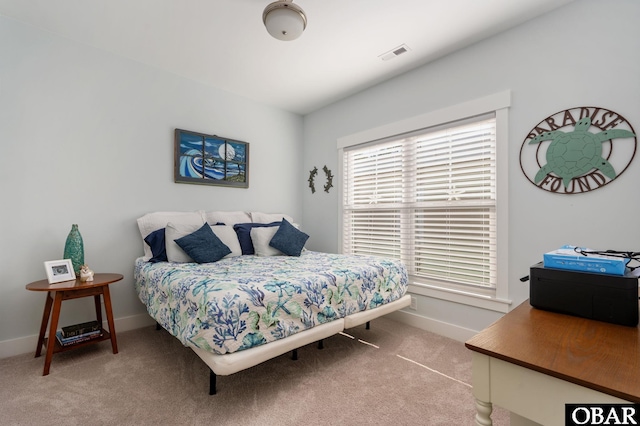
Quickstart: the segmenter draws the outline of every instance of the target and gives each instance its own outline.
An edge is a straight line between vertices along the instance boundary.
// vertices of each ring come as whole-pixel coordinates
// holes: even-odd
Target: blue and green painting
[[[179,143],[179,173],[181,177],[209,180],[241,182],[246,182],[247,148],[247,143],[234,141],[203,135],[181,132]]]

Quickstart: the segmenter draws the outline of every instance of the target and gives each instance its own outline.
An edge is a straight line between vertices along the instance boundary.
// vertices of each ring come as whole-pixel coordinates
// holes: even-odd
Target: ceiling
[[[0,14],[68,38],[244,97],[268,105],[303,115],[350,95],[561,6],[574,0],[295,0],[307,13],[308,27],[300,38],[293,41],[279,41],[269,36],[262,22],[262,12],[271,0],[0,0]],[[380,56],[404,44],[409,51],[384,62]]]

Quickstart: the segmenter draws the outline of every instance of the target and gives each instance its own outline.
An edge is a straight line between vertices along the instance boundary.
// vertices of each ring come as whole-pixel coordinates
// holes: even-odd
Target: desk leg
[[[103,288],[103,295],[105,304],[105,308],[111,340],[113,352],[113,354],[117,354],[118,352],[116,336],[112,311],[112,308],[110,296],[109,286],[105,285]]]
[[[63,292],[55,292],[55,299],[53,303],[53,309],[49,330],[46,355],[44,368],[43,372],[43,376],[48,375],[56,341],[56,334],[63,296]]]
[[[482,401],[476,398],[476,409],[475,424],[478,426],[492,426],[492,421],[491,417],[492,409],[492,403]]]
[[[51,309],[53,302],[53,298],[51,292],[47,292],[45,305],[41,325],[38,340],[35,357],[39,357],[41,355],[42,347],[44,343],[44,338],[49,320]]]
[[[490,416],[492,412],[491,391],[490,358],[486,355],[476,352],[472,352],[472,373],[473,395],[475,397],[476,405],[475,425],[480,426],[492,426],[492,420]]]

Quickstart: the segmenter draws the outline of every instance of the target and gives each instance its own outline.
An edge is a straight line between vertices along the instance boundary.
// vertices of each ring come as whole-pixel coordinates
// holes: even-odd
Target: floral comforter
[[[242,255],[207,264],[185,263],[149,263],[140,258],[136,260],[134,274],[136,291],[152,317],[185,345],[192,345],[219,354],[231,353],[271,342],[354,313],[374,308],[401,298],[407,290],[407,270],[400,261],[371,256],[353,256],[304,251],[300,257],[281,256],[263,257]]]

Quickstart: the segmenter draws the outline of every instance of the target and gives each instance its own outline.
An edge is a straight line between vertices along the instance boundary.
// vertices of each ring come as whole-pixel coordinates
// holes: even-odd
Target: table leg
[[[493,426],[492,420],[490,416],[492,412],[492,403],[482,401],[478,399],[475,400],[476,405],[476,409],[475,424],[478,426]]]
[[[111,340],[113,352],[113,354],[117,354],[118,352],[116,336],[116,333],[114,325],[114,321],[112,312],[112,308],[110,296],[109,286],[105,285],[103,288],[103,295],[105,304],[105,308]]]
[[[55,299],[53,303],[53,310],[49,327],[49,332],[48,336],[47,349],[43,373],[43,377],[44,376],[48,375],[56,341],[56,332],[60,313],[63,296],[63,292],[55,292]]]
[[[102,327],[102,322],[103,322],[102,318],[102,314],[101,303],[100,295],[99,294],[94,296],[94,301],[96,314],[96,318],[99,326]]]
[[[35,357],[39,357],[41,355],[42,347],[44,343],[44,338],[49,320],[51,309],[53,302],[53,298],[51,292],[47,292],[45,305],[41,325],[38,340]]]

